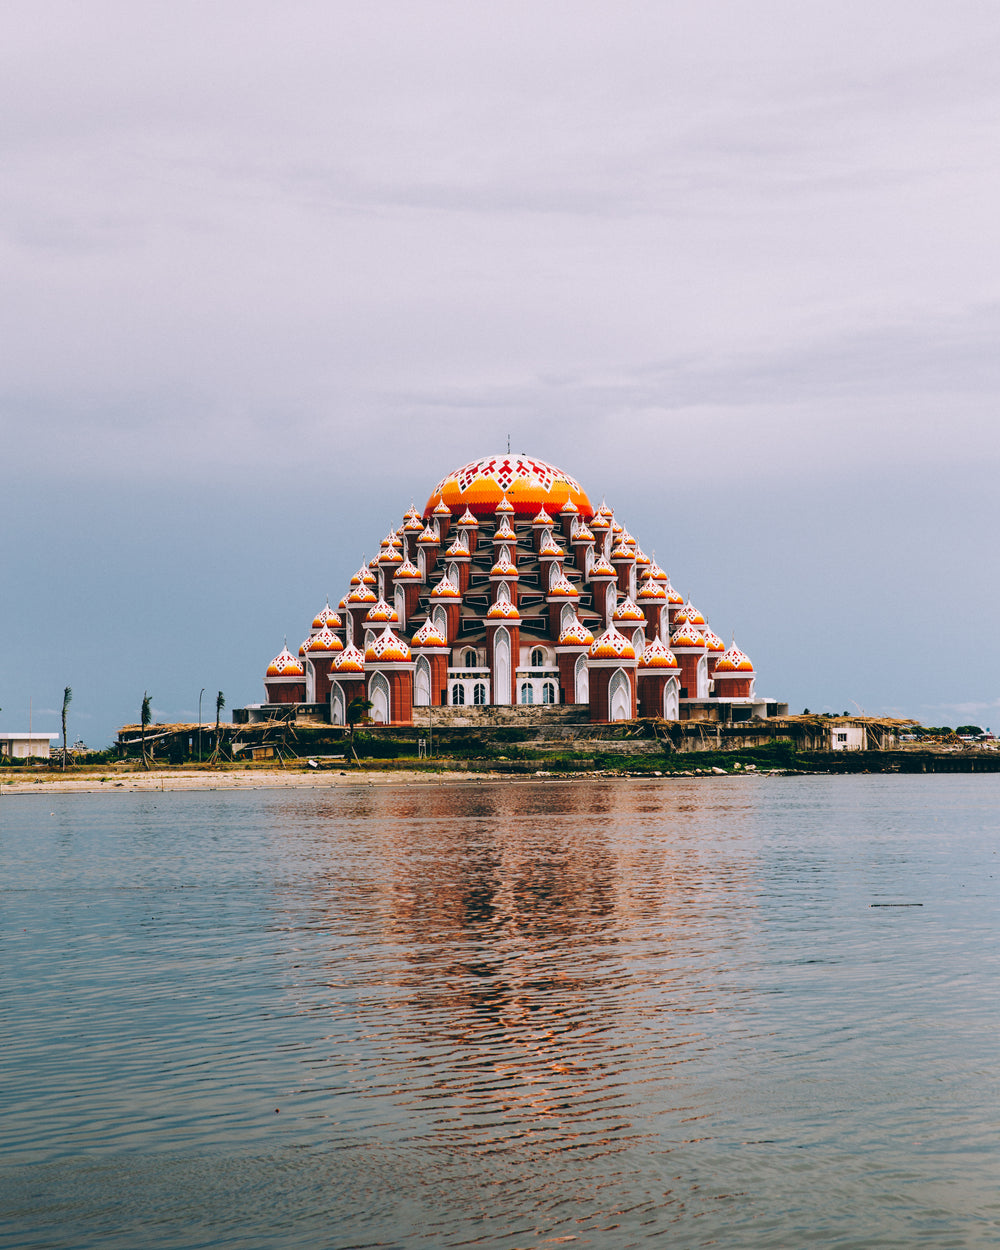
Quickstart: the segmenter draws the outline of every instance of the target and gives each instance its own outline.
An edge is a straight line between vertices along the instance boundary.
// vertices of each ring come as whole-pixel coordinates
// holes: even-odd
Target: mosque
[[[754,698],[755,672],[750,660],[734,643],[727,648],[692,602],[674,589],[666,572],[643,549],[606,504],[595,508],[579,483],[563,471],[529,456],[507,454],[479,460],[456,469],[436,484],[421,514],[413,506],[383,539],[378,554],[358,568],[336,610],[325,604],[295,656],[285,646],[265,670],[266,703],[254,711],[260,716],[272,705],[320,705],[333,724],[345,725],[353,699],[364,699],[372,721],[389,725],[412,725],[415,708],[462,706],[470,711],[506,705],[581,705],[595,723],[637,718],[736,720],[765,714],[765,704]]]

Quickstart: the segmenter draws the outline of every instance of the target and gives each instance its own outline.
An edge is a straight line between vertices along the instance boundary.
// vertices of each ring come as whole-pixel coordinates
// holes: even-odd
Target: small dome
[[[379,564],[383,566],[401,564],[404,558],[400,550],[392,547],[384,547],[380,553],[378,558]]]
[[[645,622],[645,616],[634,600],[627,596],[616,608],[612,618],[614,622]]]
[[[344,648],[343,642],[333,633],[329,629],[325,628],[318,633],[312,636],[306,645],[306,650],[309,655],[341,652]]]
[[[637,600],[641,602],[660,601],[665,602],[667,598],[667,594],[663,585],[655,581],[651,578],[647,578],[642,584],[637,593]]]
[[[636,565],[648,569],[651,563],[649,557],[645,555],[641,548],[637,545],[634,552]]]
[[[680,608],[675,617],[675,624],[679,624],[686,621],[695,626],[700,627],[706,624],[705,619],[698,609],[689,600]]]
[[[457,538],[446,551],[446,558],[457,558],[461,559],[470,557],[470,552],[468,546],[463,538]]]
[[[424,523],[416,512],[407,514],[403,527],[404,533],[411,534],[420,534],[424,529]]]
[[[590,528],[586,524],[581,523],[572,535],[571,542],[575,544],[592,544],[596,541]]]
[[[336,659],[332,667],[332,671],[339,674],[354,673],[364,674],[364,654],[356,647],[350,644]]]
[[[658,565],[654,552],[647,575],[657,581],[666,582],[669,580],[667,573]]]
[[[626,543],[620,540],[613,548],[611,555],[612,560],[631,560],[634,558],[632,548]]]
[[[366,663],[394,663],[409,662],[411,658],[410,647],[390,629],[388,624],[382,634],[374,640],[366,649],[364,658]]]
[[[599,513],[590,520],[590,528],[594,531],[606,532],[610,527],[610,523],[605,516]]]
[[[568,579],[564,574],[560,574],[548,589],[548,595],[553,597],[568,598],[579,598],[579,590]]]
[[[552,518],[543,506],[533,519],[532,523],[533,527],[551,527],[553,523]]]
[[[394,579],[398,581],[401,580],[422,580],[422,575],[419,569],[407,559],[394,570]]]
[[[606,630],[592,643],[589,653],[591,659],[614,659],[631,660],[635,658],[633,643],[612,625]]]
[[[754,672],[753,665],[749,658],[733,642],[729,649],[725,651],[716,664],[714,672],[718,674],[733,673],[749,674]]]
[[[457,598],[461,598],[460,592],[457,586],[447,576],[443,576],[432,590],[431,595],[431,599]]]
[[[402,548],[402,541],[399,535],[396,531],[390,531],[382,541],[382,547],[391,547],[398,550]]]
[[[709,653],[721,653],[725,651],[725,645],[722,640],[713,632],[709,628],[702,631]]]
[[[441,499],[433,509],[431,515],[443,518],[445,516],[450,517],[451,513],[450,508]]]
[[[493,543],[499,543],[503,542],[512,543],[516,543],[516,534],[507,516],[503,516],[495,531],[493,538]]]
[[[680,666],[673,652],[656,636],[646,645],[639,663],[640,668],[653,669],[665,669],[676,670]]]
[[[268,666],[266,672],[266,677],[297,677],[304,676],[304,669],[301,663],[290,653],[285,645],[282,650],[271,662]]]
[[[567,496],[566,502],[562,506],[560,510],[560,515],[575,515],[579,513],[579,509],[576,504],[572,501],[571,497]]]
[[[613,567],[604,556],[600,556],[592,563],[590,574],[590,578],[617,578],[617,573]]]
[[[478,528],[479,521],[467,505],[465,511],[456,523],[460,526],[464,526]]]
[[[597,511],[597,515],[609,520],[609,523],[614,514],[612,509],[603,500],[600,507]]]
[[[326,604],[312,621],[312,630],[319,630],[325,627],[332,629],[342,628],[342,620],[331,608],[328,600]]]
[[[612,522],[611,527],[611,531],[615,538],[620,538],[624,531],[624,529],[622,525],[616,522]]]
[[[414,635],[411,644],[412,648],[433,647],[448,647],[447,640],[432,619],[428,617]]]
[[[507,497],[505,493],[494,509],[496,514],[502,514],[508,516],[514,514],[516,510],[514,506]]]
[[[365,618],[365,623],[385,623],[398,624],[399,619],[396,610],[383,599],[379,599],[368,611]]]
[[[377,602],[377,596],[370,586],[365,585],[354,587],[347,597],[347,601],[348,605],[370,604]]]
[[[672,606],[679,605],[683,605],[684,601],[683,596],[678,593],[672,586],[668,578],[666,578],[664,585],[666,591],[668,603]]]
[[[518,572],[516,566],[511,560],[507,552],[507,548],[501,548],[498,558],[491,570],[490,577],[518,577]]]
[[[375,585],[377,580],[375,576],[364,563],[350,579],[350,586],[355,587],[362,585]]]
[[[550,535],[539,549],[539,557],[563,559],[565,556],[565,552],[561,546]]]
[[[338,610],[342,612],[346,610],[346,597],[342,597],[338,603]]]
[[[501,596],[488,610],[486,616],[486,620],[506,620],[515,621],[520,620],[520,614],[516,606],[505,596]]]
[[[578,617],[574,617],[573,621],[563,629],[559,636],[559,645],[566,646],[583,646],[590,647],[594,640],[594,634],[580,621]]]
[[[418,545],[438,545],[441,541],[439,537],[429,525],[423,529],[417,540]]]
[[[672,637],[671,644],[672,648],[691,649],[702,649],[705,645],[704,639],[698,629],[692,623],[685,621]]]
[[[314,635],[311,635],[305,639],[298,649],[298,655],[300,658],[304,658],[308,647]]]

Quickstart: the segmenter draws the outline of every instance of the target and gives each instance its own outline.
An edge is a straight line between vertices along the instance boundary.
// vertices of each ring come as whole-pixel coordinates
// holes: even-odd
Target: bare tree
[[[67,758],[67,713],[68,707],[72,699],[72,689],[68,685],[64,690],[61,715],[62,721],[62,736],[63,740],[62,761],[62,769],[65,770]]]

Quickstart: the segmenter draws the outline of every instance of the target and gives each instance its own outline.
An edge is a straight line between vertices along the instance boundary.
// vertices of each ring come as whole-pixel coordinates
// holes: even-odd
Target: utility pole
[[[198,712],[199,719],[198,730],[198,758],[200,763],[202,759],[202,698],[205,688],[202,688],[199,695]]]

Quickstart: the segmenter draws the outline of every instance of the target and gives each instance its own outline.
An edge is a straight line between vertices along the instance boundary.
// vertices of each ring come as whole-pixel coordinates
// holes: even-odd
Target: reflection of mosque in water
[[[326,865],[321,907],[331,903],[330,924],[340,923],[338,895],[365,916],[371,943],[390,953],[379,977],[392,1009],[366,1017],[364,1027],[381,1051],[449,1055],[447,1079],[434,1063],[421,1059],[420,1097],[438,1106],[436,1129],[462,1140],[479,1139],[477,1116],[495,1116],[498,1126],[516,1122],[543,1152],[549,1137],[596,1153],[625,1150],[645,1112],[617,1092],[616,1070],[642,1061],[669,1066],[697,1056],[708,1006],[703,984],[690,980],[699,955],[691,936],[692,914],[731,889],[697,839],[683,837],[683,825],[704,815],[698,783],[671,783],[669,810],[664,789],[651,785],[528,783],[354,792],[346,812],[338,795],[336,823],[368,867],[365,881],[353,878],[350,864]],[[386,1096],[414,1098],[414,1072],[390,1062]],[[746,863],[734,862],[731,879],[746,877]],[[732,826],[740,814],[733,809],[723,818]],[[329,975],[343,975],[334,962]]]
[[[421,514],[413,506],[383,540],[379,554],[359,568],[337,610],[324,606],[295,657],[284,647],[265,672],[266,705],[252,709],[251,718],[262,716],[270,705],[321,704],[334,724],[344,724],[352,700],[367,699],[375,722],[413,724],[414,707],[461,705],[474,709],[515,704],[583,706],[596,723],[637,717],[737,719],[766,714],[767,703],[753,698],[754,665],[734,643],[728,650],[695,606],[672,588],[668,575],[603,504],[595,509],[579,483],[558,468],[528,457],[507,455],[476,461],[452,472],[434,488]]]

